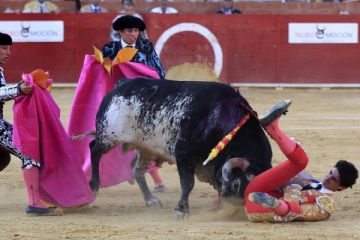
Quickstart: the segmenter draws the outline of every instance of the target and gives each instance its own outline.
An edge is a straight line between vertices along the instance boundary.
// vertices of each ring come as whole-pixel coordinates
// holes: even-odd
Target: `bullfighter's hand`
[[[25,95],[27,95],[31,93],[33,88],[32,85],[28,85],[24,82],[21,82],[19,86],[20,92]]]

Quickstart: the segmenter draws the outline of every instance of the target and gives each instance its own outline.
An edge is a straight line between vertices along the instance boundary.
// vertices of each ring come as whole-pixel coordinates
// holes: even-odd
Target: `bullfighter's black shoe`
[[[260,123],[263,127],[267,127],[269,125],[275,120],[281,116],[286,114],[288,110],[288,108],[291,104],[291,100],[282,100],[275,105],[265,114],[263,118],[259,119]]]
[[[63,215],[63,212],[61,208],[56,207],[40,208],[29,205],[28,205],[26,209],[26,213],[30,216],[58,216]]]
[[[249,200],[252,202],[262,206],[263,207],[271,209],[274,209],[280,206],[280,201],[274,197],[269,195],[266,193],[257,192],[253,192],[248,195]]]

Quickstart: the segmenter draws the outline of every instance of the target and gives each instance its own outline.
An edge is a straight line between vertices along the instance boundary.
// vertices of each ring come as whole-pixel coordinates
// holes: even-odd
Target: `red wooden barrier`
[[[187,14],[169,15],[143,14],[148,26],[149,37],[155,45],[163,34],[176,24],[187,23],[199,24],[200,28],[186,29],[199,31],[202,26],[204,31],[200,33],[186,31],[173,34],[164,42],[160,56],[166,68],[186,62],[199,62],[219,70],[219,54],[214,54],[215,38],[223,55],[223,63],[220,69],[220,80],[224,82],[261,83],[359,83],[360,70],[358,66],[360,62],[360,47],[358,43],[354,44],[288,44],[288,22],[360,23],[360,16],[354,15],[238,15],[227,16],[214,14]],[[32,14],[0,14],[0,32],[2,20],[63,20],[65,28],[65,38],[63,43],[15,43],[12,49],[12,55],[5,68],[8,81],[17,81],[20,77],[20,73],[30,71],[36,68],[42,68],[49,71],[56,82],[76,82],[80,72],[84,55],[92,52],[92,44],[100,47],[108,41],[110,27],[113,17],[117,14],[45,14],[44,15]]]

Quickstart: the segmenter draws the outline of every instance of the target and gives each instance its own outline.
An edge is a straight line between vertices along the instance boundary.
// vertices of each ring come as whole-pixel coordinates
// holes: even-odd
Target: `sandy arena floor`
[[[179,198],[179,181],[175,166],[165,166],[160,170],[167,188],[165,193],[156,194],[163,201],[164,209],[153,209],[145,207],[141,194],[137,186],[126,183],[110,188],[101,190],[94,204],[86,209],[56,217],[27,217],[24,211],[26,204],[26,194],[23,183],[19,160],[14,158],[9,167],[0,174],[0,240],[21,239],[51,240],[70,239],[132,239],[136,240],[147,239],[167,240],[186,239],[243,240],[302,239],[306,240],[339,239],[360,239],[360,184],[352,189],[336,194],[337,210],[328,221],[312,223],[256,224],[248,222],[241,206],[237,209],[229,208],[216,212],[211,210],[215,192],[211,186],[197,181],[190,197],[190,205],[191,215],[189,220],[181,221],[176,220],[173,210]],[[348,159],[360,166],[360,90],[306,89],[295,90],[291,89],[254,89],[248,88],[241,91],[260,114],[279,100],[289,98],[294,101],[287,116],[283,118],[282,127],[289,134],[295,136],[307,150],[310,157],[310,163],[307,169],[317,177],[322,177],[338,159]],[[74,89],[53,89],[53,96],[62,109],[62,121],[66,124]],[[284,159],[274,144],[274,164]],[[6,104],[5,119],[11,121],[11,112],[12,102]],[[153,183],[148,178],[150,187]]]

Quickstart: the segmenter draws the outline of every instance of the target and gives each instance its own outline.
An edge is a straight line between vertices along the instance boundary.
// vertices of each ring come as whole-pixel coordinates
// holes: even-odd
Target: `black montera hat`
[[[113,22],[112,26],[114,30],[119,31],[117,30],[122,30],[126,28],[137,28],[140,30],[138,31],[143,31],[146,29],[146,25],[140,18],[130,15],[126,15],[118,18]]]
[[[0,45],[12,45],[12,40],[11,36],[5,33],[1,33],[0,31]]]

